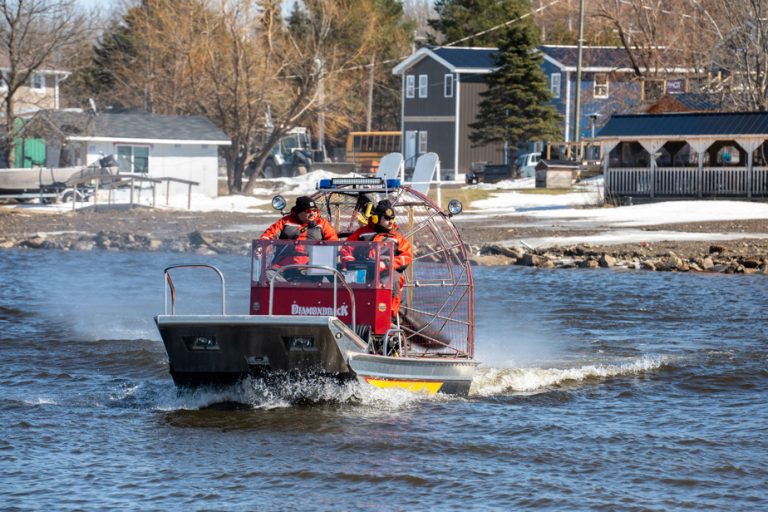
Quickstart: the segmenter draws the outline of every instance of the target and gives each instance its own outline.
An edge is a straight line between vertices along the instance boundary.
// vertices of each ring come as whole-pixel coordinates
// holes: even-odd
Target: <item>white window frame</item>
[[[126,147],[131,149],[130,163],[130,167],[129,172],[136,173],[135,166],[135,148],[142,148],[147,150],[147,157],[146,174],[149,175],[150,174],[151,152],[151,146],[147,145],[137,144],[116,144],[115,147],[115,154],[118,159],[118,165],[119,163],[119,148]]]
[[[41,73],[32,73],[30,79],[30,89],[35,92],[44,93],[46,89],[46,83],[45,76]]]
[[[418,93],[418,98],[428,98],[428,75],[424,74],[420,75],[419,74]]]
[[[596,73],[593,78],[593,98],[609,98],[609,78],[607,73]],[[600,83],[598,85],[598,79],[602,79]]]
[[[444,97],[448,98],[452,98],[454,95],[454,74],[444,74]]]
[[[406,98],[415,98],[415,75],[406,75]]]
[[[550,91],[553,99],[560,99],[561,95],[561,75],[560,71],[555,73],[551,73],[550,78]]]
[[[420,130],[418,133],[418,154],[422,154],[427,153],[428,147],[428,135],[427,131]]]

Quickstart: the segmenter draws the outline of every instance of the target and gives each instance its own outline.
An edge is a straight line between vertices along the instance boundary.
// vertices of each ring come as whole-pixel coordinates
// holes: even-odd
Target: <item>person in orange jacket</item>
[[[394,289],[391,306],[393,318],[397,318],[401,301],[401,292],[405,279],[403,273],[413,260],[413,253],[411,243],[398,231],[398,227],[395,221],[395,211],[390,201],[385,199],[379,202],[373,210],[367,224],[359,228],[348,237],[346,241],[366,241],[379,242],[391,240],[395,242],[395,253],[393,263],[394,268],[398,275],[398,279]],[[357,254],[359,250],[354,250],[346,245],[340,251],[341,260],[344,265],[359,258],[373,258],[373,250],[364,255]],[[380,261],[380,272],[387,269],[386,263]]]
[[[260,239],[265,240],[338,240],[338,234],[331,224],[320,216],[316,202],[308,196],[301,196],[296,199],[296,203],[290,214],[285,216],[273,224],[261,235]],[[281,247],[272,264],[275,268],[291,264],[309,264],[309,256],[301,245],[287,245]]]

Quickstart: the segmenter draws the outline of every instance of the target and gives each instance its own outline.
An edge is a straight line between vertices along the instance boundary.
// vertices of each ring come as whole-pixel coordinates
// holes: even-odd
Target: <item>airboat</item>
[[[395,179],[345,177],[321,180],[313,198],[339,234],[340,241],[254,240],[251,249],[249,315],[226,314],[224,277],[218,269],[206,264],[172,265],[164,270],[165,312],[154,317],[169,358],[170,373],[177,386],[227,385],[245,378],[278,379],[295,375],[357,381],[382,388],[401,388],[420,393],[468,394],[478,362],[474,358],[473,278],[467,252],[451,217],[461,212],[461,202],[451,201],[447,212],[423,194]],[[414,260],[406,270],[399,316],[392,318],[391,297],[399,277],[392,266],[394,243],[351,242],[343,240],[364,222],[366,206],[386,198],[394,205],[400,232],[412,243]],[[176,314],[177,292],[171,276],[180,269],[202,269],[213,272],[220,278],[221,314]],[[286,250],[308,255],[308,264],[277,267],[272,265]],[[368,257],[343,266],[339,256],[344,246]],[[282,212],[286,200],[276,195],[272,205]]]

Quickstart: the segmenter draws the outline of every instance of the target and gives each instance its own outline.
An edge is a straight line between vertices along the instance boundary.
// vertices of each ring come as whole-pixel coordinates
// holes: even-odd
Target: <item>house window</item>
[[[415,98],[415,75],[406,75],[406,98]]]
[[[145,146],[133,146],[121,145],[117,146],[118,168],[120,173],[148,173],[149,148]]]
[[[45,92],[45,75],[38,73],[33,73],[31,76],[31,90],[38,92]]]
[[[653,79],[649,80],[644,80],[643,85],[643,99],[646,101],[651,101],[660,99],[664,94],[664,81],[657,79]]]
[[[447,98],[452,98],[454,93],[453,94],[454,84],[454,78],[453,74],[444,74],[444,96]]]
[[[423,154],[427,152],[427,147],[428,135],[426,131],[419,131],[418,134],[418,138],[419,148],[418,150],[419,154]]]
[[[550,76],[550,91],[553,99],[559,99],[561,96],[561,75],[558,71],[558,73],[552,73]]]
[[[428,75],[419,75],[419,79],[418,98],[428,98]]]
[[[597,73],[594,75],[593,94],[593,98],[609,98],[609,86],[608,75],[605,73]]]

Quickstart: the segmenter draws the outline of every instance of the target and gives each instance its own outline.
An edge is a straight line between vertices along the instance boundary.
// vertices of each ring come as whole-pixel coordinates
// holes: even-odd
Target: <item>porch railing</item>
[[[661,167],[654,169],[644,167],[640,168],[609,168],[605,177],[606,194],[617,196],[662,197],[768,197],[768,167],[755,167],[750,170],[746,167],[705,167],[700,170],[696,167]]]

